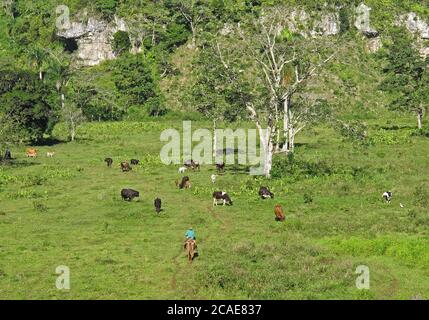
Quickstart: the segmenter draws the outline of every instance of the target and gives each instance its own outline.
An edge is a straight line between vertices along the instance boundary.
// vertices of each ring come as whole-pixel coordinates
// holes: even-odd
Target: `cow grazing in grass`
[[[121,196],[123,200],[127,201],[131,201],[135,198],[138,198],[139,196],[139,192],[135,190],[129,189],[122,189],[121,192]]]
[[[113,159],[109,158],[105,158],[104,162],[105,161],[107,165],[107,167],[111,168],[109,167],[111,167],[113,163]]]
[[[271,192],[270,191],[267,187],[262,187],[264,186],[260,187],[259,192],[259,196],[263,199],[271,198],[272,199],[274,198],[274,194]]]
[[[217,181],[216,180],[217,176],[214,174],[211,175],[211,180],[213,184]]]
[[[285,219],[285,217],[282,206],[278,204],[277,204],[274,209],[275,216],[275,220],[278,221],[284,221]]]
[[[120,164],[122,172],[128,172],[132,170],[132,169],[129,163],[125,162],[123,162]]]
[[[183,177],[181,183],[178,185],[180,189],[187,189],[191,188],[190,180],[188,176],[184,176],[186,177]]]
[[[30,148],[26,150],[26,155],[27,157],[31,157],[33,158],[37,157],[37,149],[31,148]]]
[[[132,164],[130,165],[137,165],[141,162],[137,159],[131,159],[130,163]]]
[[[216,169],[219,171],[224,171],[225,167],[225,163],[216,163]]]
[[[51,158],[55,156],[55,152],[50,152],[48,151],[46,155],[48,155],[46,156]]]
[[[197,162],[191,159],[192,160],[189,160],[185,161],[184,166],[184,167],[189,168],[193,169],[191,170],[196,170],[196,169],[200,170],[200,164]]]
[[[390,203],[392,199],[393,194],[391,193],[393,192],[387,191],[383,193],[382,198],[388,203]]]
[[[156,213],[158,213],[158,215],[161,211],[161,205],[162,203],[160,198],[156,198],[154,201],[154,204]]]
[[[226,192],[218,191],[217,191],[213,193],[213,205],[216,206],[217,206],[219,201],[221,201],[225,207],[226,204],[231,205],[233,204],[232,200]]]
[[[186,172],[185,171],[187,170],[187,167],[180,167],[178,171],[178,173],[182,174]]]

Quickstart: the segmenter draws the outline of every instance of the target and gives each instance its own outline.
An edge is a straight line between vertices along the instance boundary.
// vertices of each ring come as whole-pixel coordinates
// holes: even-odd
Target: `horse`
[[[193,260],[197,254],[196,248],[197,249],[196,241],[192,239],[188,239],[185,244],[185,249],[187,253],[189,263],[192,263]]]

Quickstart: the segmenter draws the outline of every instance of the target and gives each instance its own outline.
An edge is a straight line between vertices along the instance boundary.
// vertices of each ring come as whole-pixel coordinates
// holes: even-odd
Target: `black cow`
[[[131,165],[137,165],[141,162],[139,160],[135,159],[131,159],[130,163],[131,161]]]
[[[188,176],[184,176],[182,179],[181,183],[179,184],[179,188],[182,189],[186,189],[190,188],[191,184],[190,186],[190,178]]]
[[[219,171],[224,171],[225,167],[225,163],[216,163],[216,169]]]
[[[228,205],[232,205],[233,204],[231,199],[227,193],[225,192],[219,191],[217,191],[213,193],[213,205],[216,206],[218,205],[218,201],[222,201],[224,206],[225,205],[228,204]]]
[[[156,212],[157,213],[159,214],[161,211],[161,200],[160,198],[156,198],[154,201],[154,204]]]
[[[259,196],[263,199],[271,198],[272,199],[274,198],[274,194],[271,192],[270,191],[267,187],[262,187],[264,186],[260,187],[259,192]]]
[[[113,163],[113,159],[109,158],[105,158],[105,160],[104,160],[109,168],[111,167]]]
[[[129,163],[125,162],[123,162],[120,164],[122,172],[128,172],[132,170],[132,168]]]
[[[122,189],[121,192],[121,196],[123,200],[128,201],[132,201],[134,198],[139,197],[139,192],[135,190],[131,189]]]

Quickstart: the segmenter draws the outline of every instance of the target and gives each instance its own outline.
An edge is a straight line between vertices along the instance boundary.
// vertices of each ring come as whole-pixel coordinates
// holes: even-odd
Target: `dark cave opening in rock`
[[[78,49],[78,45],[76,40],[72,38],[62,38],[61,41],[63,44],[64,50],[69,53],[73,53],[74,52]]]

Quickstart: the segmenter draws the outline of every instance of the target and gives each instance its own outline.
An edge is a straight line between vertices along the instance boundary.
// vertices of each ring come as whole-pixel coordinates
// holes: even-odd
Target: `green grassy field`
[[[201,172],[188,172],[193,185],[191,190],[178,190],[173,182],[181,176],[177,172],[178,166],[161,165],[158,157],[161,146],[159,135],[162,129],[182,125],[167,122],[137,123],[88,124],[80,129],[77,142],[38,147],[40,156],[34,160],[25,158],[26,145],[12,147],[12,155],[17,158],[12,164],[3,164],[0,169],[0,299],[293,299],[394,299],[429,298],[429,190],[429,138],[413,135],[414,119],[398,117],[389,121],[369,121],[373,144],[367,147],[358,147],[347,142],[331,129],[319,127],[299,137],[295,158],[300,163],[292,174],[279,179],[252,178],[239,168],[229,167],[213,187],[209,176],[216,170],[211,166],[203,166]],[[196,230],[200,255],[190,266],[182,247],[183,234],[190,225]],[[66,291],[57,290],[55,268],[60,265],[69,266],[71,273],[71,289]],[[231,207],[212,207],[211,193],[214,189],[229,191],[235,204]],[[355,270],[361,264],[370,268],[370,290],[358,290],[355,285],[356,277]],[[129,203],[120,200],[120,190],[126,187],[140,190],[140,200]],[[117,163],[132,158],[142,159],[142,164],[129,173],[121,173]],[[268,185],[276,195],[274,200],[261,201],[256,194],[260,185]],[[283,224],[274,222],[273,206],[278,203],[285,209],[286,220]],[[162,198],[164,211],[159,217],[154,213],[153,200],[157,197]],[[381,194],[387,190],[393,191],[394,199],[390,205],[381,201]],[[108,155],[114,159],[114,168],[108,169],[103,161]],[[55,150],[55,158],[46,158],[47,150]],[[63,139],[61,127],[54,134]]]

